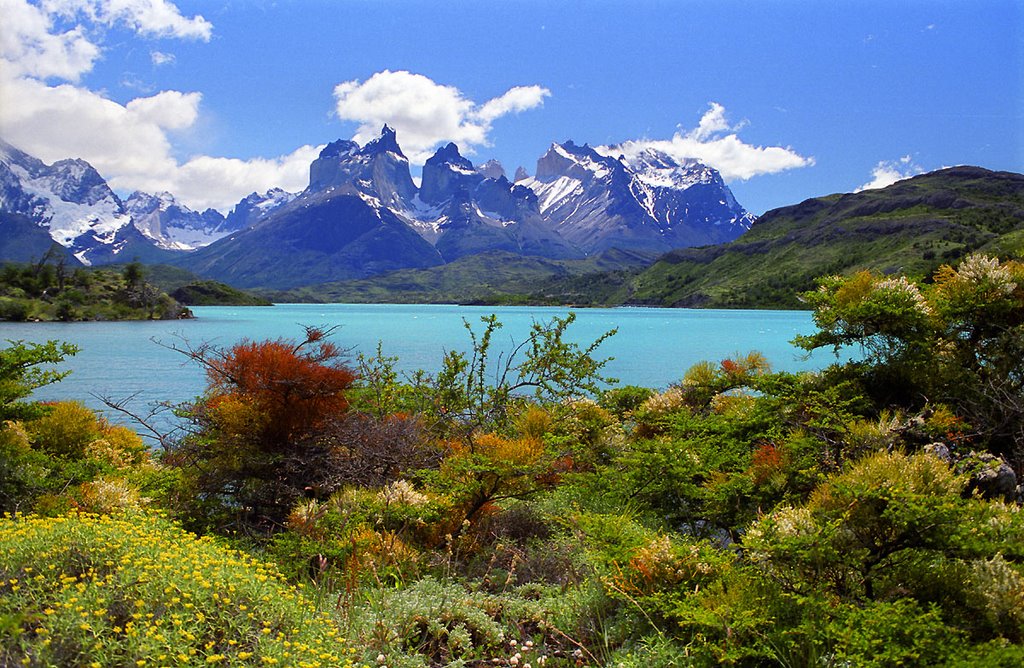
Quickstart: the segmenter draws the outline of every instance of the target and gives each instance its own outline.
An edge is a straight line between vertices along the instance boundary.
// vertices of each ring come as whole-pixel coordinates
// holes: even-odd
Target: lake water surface
[[[527,336],[531,323],[567,314],[566,308],[417,305],[282,304],[271,307],[194,307],[195,321],[72,323],[0,323],[0,339],[35,341],[57,339],[77,344],[82,351],[62,365],[73,372],[65,381],[38,391],[37,399],[78,399],[95,408],[101,406],[95,395],[121,399],[137,394],[133,404],[142,407],[151,402],[188,400],[201,392],[205,381],[201,370],[182,355],[161,345],[208,342],[225,347],[241,339],[301,338],[304,325],[339,326],[332,340],[359,353],[372,354],[380,340],[385,354],[399,357],[399,371],[437,371],[445,350],[464,350],[470,345],[463,318],[481,332],[480,317],[496,312],[504,326],[494,337],[494,347],[507,349]],[[621,383],[663,388],[678,380],[690,365],[702,360],[714,361],[753,350],[763,353],[775,369],[791,371],[820,368],[835,360],[822,352],[807,360],[790,342],[797,335],[814,331],[810,312],[793,311],[615,308],[575,310],[577,320],[568,330],[569,339],[585,346],[611,328],[619,331],[599,348],[599,356],[616,358],[605,369]]]

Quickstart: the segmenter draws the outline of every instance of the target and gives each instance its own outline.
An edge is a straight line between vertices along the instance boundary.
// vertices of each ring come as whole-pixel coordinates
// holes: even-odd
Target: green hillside
[[[1024,249],[1024,175],[959,166],[915,177],[882,189],[811,199],[797,205],[773,210],[761,217],[749,232],[734,242],[717,246],[673,251],[661,257],[656,263],[623,286],[617,301],[643,305],[701,307],[752,308],[799,308],[798,294],[814,287],[814,279],[825,274],[847,274],[863,269],[927,278],[941,265],[954,262],[973,250],[1018,258]],[[553,284],[544,293],[552,297],[561,286]]]
[[[102,268],[98,269],[69,268],[62,259],[48,255],[38,262],[23,264],[9,263],[0,268],[0,320],[21,321],[145,320],[191,318],[190,310],[147,280],[146,271],[140,263],[132,263],[121,269]]]
[[[164,264],[146,266],[147,280],[160,289],[168,293],[180,303],[190,306],[224,305],[237,306],[271,306],[271,302],[251,293],[217,281],[207,280],[185,269]],[[125,265],[105,265],[116,270],[123,270]]]
[[[365,279],[328,283],[291,290],[261,293],[276,302],[409,303],[562,303],[561,294],[552,299],[535,294],[536,286],[562,280],[596,278],[593,284],[617,273],[647,267],[656,257],[647,253],[611,250],[584,260],[553,260],[504,252],[491,252],[464,257],[445,265],[426,269],[407,269]],[[606,301],[606,295],[595,288],[574,303],[586,304]]]

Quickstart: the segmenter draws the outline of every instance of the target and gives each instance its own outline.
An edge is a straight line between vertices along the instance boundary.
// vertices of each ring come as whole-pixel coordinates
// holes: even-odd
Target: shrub
[[[629,385],[610,389],[601,394],[598,402],[602,407],[616,415],[619,420],[623,420],[635,411],[655,392],[650,388]]]
[[[86,456],[88,445],[101,437],[101,432],[95,414],[81,403],[76,401],[66,401],[51,405],[49,414],[31,422],[27,426],[35,447],[49,454],[75,459],[80,459]]]
[[[281,664],[285,665],[338,666],[351,664],[337,628],[301,592],[287,585],[273,567],[185,532],[151,515],[104,517],[85,514],[58,518],[23,517],[0,520],[0,616],[6,621],[0,628],[0,665],[180,665],[184,666]]]
[[[205,369],[208,381],[207,394],[187,410],[194,427],[185,438],[171,447],[166,461],[186,469],[191,497],[186,512],[197,525],[239,529],[264,534],[279,530],[293,504],[309,489],[325,488],[323,494],[329,494],[337,448],[330,439],[321,438],[348,408],[346,393],[355,376],[343,362],[344,352],[326,339],[329,331],[307,326],[305,339],[298,343],[281,339],[261,342],[243,341],[225,350],[204,346],[182,351]]]
[[[68,371],[57,372],[51,369],[41,369],[42,365],[59,363],[78,352],[78,348],[72,345],[55,341],[49,341],[45,343],[26,343],[22,341],[10,341],[8,346],[0,351],[0,420],[25,419],[37,416],[45,412],[37,403],[23,401],[36,389],[57,382],[67,375]]]

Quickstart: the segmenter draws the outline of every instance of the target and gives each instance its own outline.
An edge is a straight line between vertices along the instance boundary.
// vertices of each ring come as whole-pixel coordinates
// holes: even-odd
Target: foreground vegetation
[[[599,344],[580,346],[564,338],[573,316],[539,324],[511,355],[496,356],[490,347],[501,326],[492,316],[468,328],[471,352],[446,354],[439,372],[400,378],[382,347],[351,366],[323,328],[308,327],[299,341],[243,341],[223,349],[200,343],[180,350],[207,372],[207,392],[179,410],[186,427],[147,449],[136,434],[98,418],[78,403],[39,406],[25,400],[32,388],[58,379],[39,366],[75,352],[68,347],[14,343],[0,353],[0,504],[9,517],[0,523],[0,663],[7,665],[343,665],[346,661],[375,666],[1016,666],[1024,662],[1024,517],[1018,480],[1024,465],[1024,265],[976,255],[936,272],[927,285],[872,273],[827,277],[803,297],[814,309],[818,331],[796,342],[806,349],[857,345],[864,355],[813,374],[774,373],[756,352],[696,365],[664,391],[617,385],[604,376]]]

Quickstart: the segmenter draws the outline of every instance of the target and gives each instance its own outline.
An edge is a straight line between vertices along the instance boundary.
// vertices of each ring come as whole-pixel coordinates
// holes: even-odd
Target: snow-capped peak
[[[495,159],[490,159],[477,167],[477,172],[487,178],[496,179],[506,176],[506,173],[501,163]]]
[[[680,161],[666,153],[652,148],[647,148],[639,152],[621,155],[617,159],[634,172],[639,180],[650,186],[685,189],[697,184],[722,183],[721,178],[714,170],[695,159],[690,158]],[[606,147],[609,153],[615,152],[616,147]]]

